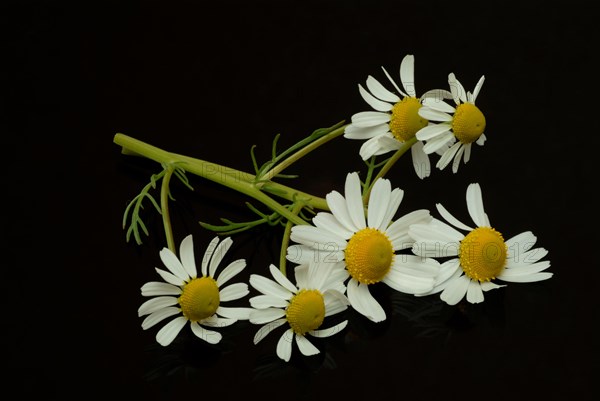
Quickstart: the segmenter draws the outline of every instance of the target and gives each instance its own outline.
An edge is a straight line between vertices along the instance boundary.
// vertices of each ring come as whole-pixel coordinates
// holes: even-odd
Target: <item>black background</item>
[[[172,1],[8,2],[3,4],[3,131],[5,220],[3,277],[5,386],[23,398],[33,395],[59,400],[122,397],[150,400],[274,398],[289,399],[378,398],[426,400],[457,399],[591,399],[598,396],[593,370],[597,367],[597,217],[592,189],[597,185],[596,68],[590,64],[598,43],[589,3],[354,1],[282,1],[228,2]],[[416,300],[379,287],[375,293],[388,312],[389,319],[376,326],[349,312],[350,324],[344,334],[317,343],[323,352],[317,357],[299,359],[297,349],[289,365],[275,357],[276,331],[255,347],[251,340],[258,327],[242,323],[227,331],[219,347],[207,347],[184,332],[172,346],[163,349],[153,340],[158,327],[143,332],[136,310],[143,301],[138,288],[157,277],[153,268],[162,266],[157,252],[165,245],[159,217],[147,208],[146,221],[151,233],[142,246],[126,243],[121,221],[126,205],[161,167],[154,163],[124,155],[112,141],[117,131],[167,150],[251,172],[250,148],[254,145],[261,161],[268,157],[272,138],[279,132],[281,147],[293,144],[316,129],[330,126],[368,108],[356,88],[371,75],[384,82],[383,66],[395,77],[405,54],[414,54],[417,92],[447,86],[447,74],[453,71],[467,89],[472,89],[481,75],[487,77],[476,103],[487,116],[486,146],[474,149],[470,162],[456,173],[436,170],[423,182],[414,175],[408,157],[401,159],[388,176],[394,186],[406,190],[399,214],[441,203],[467,223],[465,196],[467,184],[479,181],[492,224],[508,238],[528,229],[538,236],[538,246],[548,249],[554,277],[541,283],[513,284],[486,294],[484,304],[446,307],[434,297]],[[237,220],[254,218],[243,204],[248,198],[191,175],[194,193],[174,182],[171,210],[176,242],[193,233],[198,256],[213,235],[196,222],[218,223],[219,216]],[[342,190],[346,172],[365,169],[357,153],[361,143],[341,138],[317,150],[288,170],[301,176],[290,184],[321,197],[333,189]],[[248,260],[242,279],[253,273],[267,274],[268,263],[277,263],[280,226],[237,235],[227,258]]]

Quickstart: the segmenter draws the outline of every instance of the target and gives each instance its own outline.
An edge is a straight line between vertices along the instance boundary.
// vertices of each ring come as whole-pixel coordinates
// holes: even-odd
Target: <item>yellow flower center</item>
[[[505,265],[507,256],[507,247],[501,234],[497,231],[490,227],[479,227],[470,232],[460,243],[459,254],[460,265],[467,276],[472,279],[482,282],[491,280],[497,277],[503,269]]]
[[[402,100],[395,104],[392,110],[391,120],[389,124],[391,132],[396,139],[402,142],[406,141],[414,137],[417,132],[428,124],[429,121],[419,116],[418,111],[422,106],[418,98],[410,97],[404,97]]]
[[[477,140],[485,130],[486,123],[485,117],[478,107],[470,103],[464,103],[457,106],[452,123],[452,129],[457,139],[464,144],[468,144]]]
[[[220,301],[219,290],[216,281],[210,277],[203,277],[201,278],[195,278],[188,282],[183,288],[182,293],[178,299],[183,315],[190,321],[196,322],[214,315],[219,305]]]
[[[357,232],[351,237],[345,250],[345,258],[347,270],[352,277],[361,283],[368,284],[372,284],[381,281],[389,271],[395,256],[392,245],[386,234],[374,228],[366,228]]]
[[[308,332],[317,329],[323,322],[325,315],[325,307],[323,295],[317,290],[308,290],[304,289],[300,291],[291,299],[286,311],[286,318],[295,334],[303,335]]]

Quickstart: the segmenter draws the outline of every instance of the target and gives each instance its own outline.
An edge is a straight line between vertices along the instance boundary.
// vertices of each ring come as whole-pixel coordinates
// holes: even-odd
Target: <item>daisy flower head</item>
[[[438,212],[448,223],[433,218],[429,224],[415,224],[410,227],[409,234],[416,240],[412,250],[416,255],[451,258],[442,263],[435,287],[427,295],[441,292],[441,299],[451,305],[455,305],[465,297],[469,303],[479,303],[484,301],[484,292],[504,286],[495,283],[495,279],[514,283],[533,282],[549,279],[553,274],[545,271],[550,265],[550,261],[540,261],[548,252],[543,248],[533,248],[537,239],[533,232],[527,231],[519,234],[505,241],[503,235],[492,227],[483,206],[482,194],[479,184],[475,183],[468,186],[466,197],[468,212],[476,227],[472,228],[451,215],[440,203],[436,205]]]
[[[258,343],[274,330],[287,323],[287,328],[278,341],[276,350],[277,356],[288,363],[291,357],[294,337],[298,348],[303,355],[307,356],[316,355],[321,351],[311,343],[307,336],[321,338],[331,336],[343,330],[347,324],[346,320],[331,327],[320,329],[325,318],[346,310],[349,303],[347,299],[343,294],[345,290],[343,282],[348,275],[341,264],[327,266],[314,262],[296,266],[294,271],[296,284],[292,283],[276,266],[270,264],[270,271],[272,279],[253,273],[250,278],[250,285],[262,294],[250,299],[250,304],[254,309],[250,314],[250,323],[263,325],[254,336],[254,344]]]
[[[229,237],[220,242],[217,236],[208,245],[201,263],[201,277],[198,277],[194,254],[193,238],[189,234],[180,244],[180,260],[169,248],[163,248],[160,252],[160,258],[168,270],[155,269],[165,282],[148,282],[141,287],[142,296],[153,297],[142,304],[137,311],[139,316],[146,316],[141,326],[145,330],[170,317],[177,316],[158,331],[156,338],[157,342],[164,346],[169,345],[189,321],[192,332],[199,338],[214,345],[221,340],[222,335],[216,331],[205,328],[229,326],[238,320],[247,320],[250,309],[220,306],[222,302],[237,300],[249,294],[247,283],[236,283],[223,287],[226,283],[246,267],[245,259],[234,260],[217,275],[217,268],[233,242]]]
[[[450,73],[448,80],[456,107],[439,100],[424,99],[423,106],[417,113],[422,117],[435,122],[419,130],[416,135],[418,141],[426,141],[423,150],[427,154],[444,150],[436,165],[438,169],[443,169],[453,160],[452,170],[456,174],[461,160],[467,163],[470,158],[472,143],[482,146],[486,139],[484,132],[486,125],[485,116],[475,104],[476,99],[484,82],[484,75],[477,83],[473,92],[465,92],[464,88],[452,72]]]
[[[391,223],[403,198],[403,191],[398,188],[392,189],[389,180],[381,178],[375,182],[370,195],[366,214],[363,204],[360,181],[357,172],[348,173],[345,183],[345,196],[334,190],[326,196],[327,203],[331,212],[320,212],[312,219],[313,225],[297,225],[292,228],[290,239],[299,244],[289,246],[287,250],[287,259],[295,263],[303,263],[310,260],[321,260],[334,263],[342,261],[349,275],[346,292],[352,307],[361,314],[375,322],[380,322],[386,319],[385,311],[370,292],[369,285],[381,282],[398,291],[410,294],[423,293],[432,290],[439,265],[433,258],[424,258],[406,254],[395,254],[399,250],[411,248],[414,241],[407,235],[410,224],[430,222],[431,217],[428,210],[417,210],[407,214]]]
[[[366,160],[375,155],[379,155],[400,149],[404,143],[414,138],[416,133],[422,128],[428,126],[428,120],[417,113],[422,106],[422,102],[426,99],[451,98],[450,92],[438,89],[427,91],[419,99],[414,84],[414,55],[406,55],[403,59],[400,66],[400,78],[404,91],[400,88],[383,67],[383,71],[396,90],[397,94],[386,89],[381,83],[371,76],[366,79],[367,90],[359,84],[359,92],[362,97],[375,111],[365,111],[354,114],[351,119],[351,123],[346,127],[344,136],[349,139],[366,140],[361,147],[359,152],[362,159]],[[418,177],[422,179],[430,175],[430,167],[429,156],[423,150],[423,142],[417,142],[410,147],[415,171]]]

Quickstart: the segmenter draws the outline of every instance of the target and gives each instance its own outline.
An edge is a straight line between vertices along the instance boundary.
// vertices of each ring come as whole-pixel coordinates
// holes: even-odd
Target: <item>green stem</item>
[[[290,220],[288,220],[285,227],[281,245],[280,254],[280,260],[279,264],[280,270],[286,277],[286,262],[287,250],[289,243],[291,232],[291,230],[294,225]],[[294,205],[291,212],[297,216],[301,210],[304,206],[303,202],[300,201]]]
[[[384,177],[395,163],[396,163],[405,152],[412,147],[413,144],[417,142],[416,136],[414,137],[402,143],[402,145],[392,156],[385,164],[378,173],[375,178],[372,182],[365,190],[363,194],[363,203],[367,204],[369,199],[370,193],[376,181],[380,178]]]
[[[269,181],[279,174],[285,169],[309,153],[326,143],[343,134],[347,125],[343,125],[299,150],[268,171],[263,175],[262,179]]]
[[[230,168],[206,161],[168,152],[161,149],[125,135],[117,133],[114,138],[114,142],[131,152],[138,154],[160,163],[173,164],[177,164],[186,171],[230,188],[253,198],[261,202],[271,209],[295,224],[307,224],[303,219],[293,214],[285,207],[261,191],[254,182],[255,177],[253,175]],[[275,188],[279,185],[275,183],[269,183]]]
[[[168,205],[169,191],[169,186],[170,180],[174,170],[172,166],[168,165],[166,169],[166,172],[162,180],[161,189],[161,211],[166,238],[168,247],[172,252],[176,254],[176,249],[171,226],[170,219],[169,209]]]

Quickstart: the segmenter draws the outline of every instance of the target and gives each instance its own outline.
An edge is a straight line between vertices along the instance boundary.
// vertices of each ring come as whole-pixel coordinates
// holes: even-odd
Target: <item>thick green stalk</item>
[[[117,133],[114,138],[114,142],[130,152],[146,157],[159,163],[172,164],[176,164],[183,169],[191,173],[220,184],[258,200],[277,213],[296,224],[307,224],[304,220],[293,214],[289,210],[256,187],[253,175],[220,165],[202,160],[171,153],[128,136]]]

